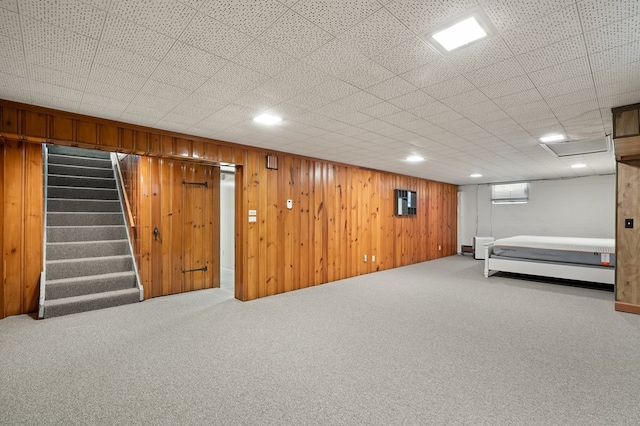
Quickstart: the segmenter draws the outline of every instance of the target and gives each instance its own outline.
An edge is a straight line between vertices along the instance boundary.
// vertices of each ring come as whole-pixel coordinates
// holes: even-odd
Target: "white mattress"
[[[600,253],[615,253],[615,239],[589,238],[563,237],[533,236],[522,235],[495,240],[494,246],[518,247],[537,248],[542,249]]]

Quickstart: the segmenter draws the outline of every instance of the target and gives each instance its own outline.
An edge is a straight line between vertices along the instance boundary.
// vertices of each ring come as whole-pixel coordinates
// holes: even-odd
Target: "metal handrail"
[[[124,189],[124,183],[121,171],[119,165],[119,160],[116,153],[111,153],[112,167],[113,169],[118,171],[118,175],[115,179],[118,191],[118,194],[121,205],[126,204],[125,209],[121,209],[125,222],[129,221],[131,228],[135,228],[135,224],[133,221],[133,217],[126,193]],[[133,248],[132,241],[134,237],[131,233],[131,230],[127,227],[128,242],[129,248],[132,258],[133,265],[136,277],[136,283],[139,290],[139,300],[144,301],[144,288],[141,281],[138,270],[135,253]],[[128,208],[128,215],[123,211]]]
[[[43,175],[43,192],[44,200],[43,204],[44,212],[43,228],[42,269],[40,276],[40,290],[39,299],[38,318],[43,320],[44,316],[45,301],[46,289],[46,256],[47,234],[47,228],[48,220],[47,216],[48,208],[47,202],[48,198],[48,149],[46,144],[43,144],[43,166],[44,170]]]

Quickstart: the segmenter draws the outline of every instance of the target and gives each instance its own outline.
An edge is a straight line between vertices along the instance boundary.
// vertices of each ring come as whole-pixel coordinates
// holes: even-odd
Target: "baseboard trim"
[[[617,311],[635,314],[640,314],[640,305],[633,304],[622,302],[615,302],[615,310]]]

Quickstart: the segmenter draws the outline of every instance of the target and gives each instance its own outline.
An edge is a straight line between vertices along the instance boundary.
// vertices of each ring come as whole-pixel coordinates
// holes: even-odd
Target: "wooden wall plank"
[[[616,247],[616,301],[640,306],[640,259],[638,255],[640,248],[640,219],[638,215],[640,208],[640,160],[625,162],[617,162],[617,192]],[[625,228],[625,218],[635,219],[635,228]]]
[[[0,291],[0,319],[5,318],[6,317],[5,310],[5,300],[4,293],[6,276],[5,273],[5,259],[4,255],[5,251],[4,246],[4,231],[5,227],[4,210],[4,199],[5,201],[4,192],[5,170],[4,166],[5,162],[4,158],[5,156],[5,145],[3,139],[0,138],[0,217]]]
[[[43,187],[42,183],[43,163],[43,157],[42,146],[37,144],[25,144],[25,156],[26,162],[24,192],[25,199],[24,204],[25,214],[23,244],[24,248],[22,264],[24,269],[23,296],[21,312],[35,312],[38,308],[40,276],[43,269],[43,222]]]
[[[4,310],[6,316],[23,313],[22,306],[24,292],[23,287],[24,272],[22,262],[25,248],[22,242],[22,234],[24,227],[24,189],[25,155],[24,142],[14,141],[5,142],[4,167],[5,186],[4,191],[4,215],[5,219],[3,241],[3,255],[5,264],[4,268],[6,277],[4,281]]]
[[[25,111],[25,127],[28,131],[29,136],[40,137],[44,138],[49,136],[49,130],[48,117],[46,114],[29,111]]]

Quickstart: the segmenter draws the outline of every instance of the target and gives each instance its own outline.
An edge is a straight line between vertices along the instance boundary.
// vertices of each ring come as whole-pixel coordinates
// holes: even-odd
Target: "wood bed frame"
[[[614,285],[615,281],[615,268],[607,267],[599,267],[563,264],[541,261],[528,261],[512,259],[490,258],[493,251],[494,242],[484,243],[485,251],[485,259],[484,276],[487,278],[497,272],[506,272],[538,276],[565,279],[599,283]]]

